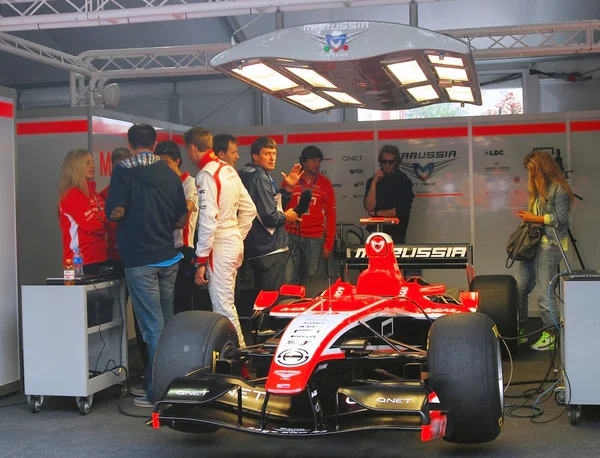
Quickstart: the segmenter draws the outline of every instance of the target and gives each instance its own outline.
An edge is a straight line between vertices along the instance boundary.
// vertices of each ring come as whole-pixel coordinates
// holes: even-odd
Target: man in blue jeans
[[[152,388],[152,374],[153,360],[160,336],[165,325],[173,316],[174,287],[181,253],[174,248],[173,231],[185,224],[188,212],[180,178],[154,152],[157,136],[155,129],[148,125],[134,125],[129,130],[127,136],[132,158],[122,161],[113,169],[106,206],[106,215],[112,220],[117,222],[117,248],[123,262],[127,284],[132,300],[134,312],[148,350],[149,361],[144,379],[145,395],[134,399],[134,405],[141,407],[152,407],[155,400]]]

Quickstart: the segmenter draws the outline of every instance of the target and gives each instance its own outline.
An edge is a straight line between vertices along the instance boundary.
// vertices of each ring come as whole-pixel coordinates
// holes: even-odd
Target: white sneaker
[[[154,403],[149,400],[146,396],[142,396],[144,397],[138,397],[134,399],[134,405],[138,407],[152,408],[154,407]]]
[[[130,394],[137,397],[142,397],[146,396],[146,392],[142,385],[137,385],[135,386],[131,386],[129,389]]]

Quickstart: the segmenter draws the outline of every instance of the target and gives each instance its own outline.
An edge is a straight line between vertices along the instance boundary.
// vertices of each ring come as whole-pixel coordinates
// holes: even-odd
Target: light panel
[[[335,85],[312,69],[301,68],[291,67],[284,67],[289,71],[297,76],[307,83],[314,87],[321,88],[336,88]]]
[[[482,97],[472,53],[468,44],[443,34],[402,24],[364,20],[304,24],[277,30],[238,43],[211,59],[211,66],[227,75],[251,84],[277,98],[312,113],[346,107],[359,107],[378,110],[404,110],[431,104],[448,102],[482,104]]]
[[[328,91],[323,91],[325,94],[337,100],[342,103],[354,104],[361,105],[362,103],[350,95],[346,93],[342,92]]]
[[[460,81],[468,81],[467,71],[463,68],[457,68],[447,67],[435,66],[436,73],[438,74],[439,78],[443,80]]]
[[[452,86],[445,89],[450,99],[454,101],[463,102],[474,102],[473,92],[470,87],[456,86]]]
[[[439,95],[435,90],[432,85],[427,85],[425,86],[420,86],[409,88],[407,89],[410,94],[419,102],[435,100],[439,99]]]
[[[416,60],[412,61],[404,62],[387,65],[388,68],[394,75],[402,85],[424,82],[428,80],[421,67]]]
[[[296,95],[287,96],[286,98],[295,102],[313,111],[317,111],[334,107],[334,104],[327,100],[315,94],[312,94]]]
[[[436,64],[441,64],[446,65],[463,67],[464,63],[462,59],[461,58],[453,57],[445,57],[442,59],[437,55],[431,55],[431,54],[427,56],[430,62],[435,65]]]
[[[241,68],[236,68],[231,71],[247,79],[252,81],[261,86],[266,88],[271,91],[276,91],[298,87],[298,84],[288,78],[270,67],[262,63],[258,63],[245,66]]]

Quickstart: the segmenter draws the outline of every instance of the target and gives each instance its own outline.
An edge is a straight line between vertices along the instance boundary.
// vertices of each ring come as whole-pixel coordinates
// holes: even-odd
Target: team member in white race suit
[[[198,239],[196,250],[196,268],[195,283],[199,285],[208,283],[209,292],[214,312],[220,313],[230,319],[237,331],[240,347],[244,347],[245,343],[234,301],[237,270],[242,264],[244,249],[243,242],[252,226],[252,222],[256,215],[256,208],[246,189],[243,185],[235,169],[217,157],[212,150],[213,138],[211,133],[197,126],[185,132],[184,139],[190,160],[198,165],[200,170],[196,177],[199,202]]]

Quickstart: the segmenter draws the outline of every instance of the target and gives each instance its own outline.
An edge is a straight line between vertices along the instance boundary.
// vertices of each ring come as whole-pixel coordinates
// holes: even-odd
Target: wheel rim
[[[501,353],[500,343],[498,339],[497,344],[497,362],[498,380],[500,399],[500,406],[502,413],[504,408],[504,394],[503,375],[503,371]]]

